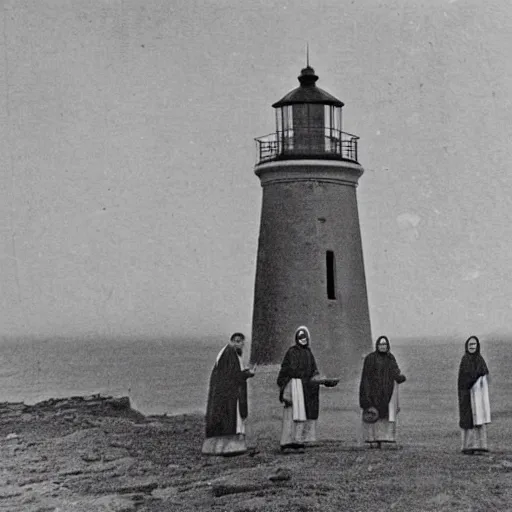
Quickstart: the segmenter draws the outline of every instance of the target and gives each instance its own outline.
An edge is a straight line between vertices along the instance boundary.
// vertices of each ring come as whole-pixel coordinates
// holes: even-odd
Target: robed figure
[[[316,422],[319,416],[319,388],[321,384],[331,387],[335,386],[339,379],[326,379],[320,378],[315,358],[309,346],[311,337],[308,328],[300,325],[295,332],[295,344],[288,349],[283,359],[277,380],[277,384],[279,388],[279,400],[284,404],[281,442],[280,440],[281,451],[303,451],[307,443],[316,442]]]
[[[363,437],[365,442],[370,443],[370,447],[381,447],[381,443],[396,443],[396,426],[399,409],[398,400],[398,385],[405,381],[406,377],[402,375],[395,357],[390,351],[389,339],[385,336],[377,338],[375,351],[365,356],[360,384],[359,400],[360,406],[363,411],[362,420]]]
[[[491,423],[489,393],[489,372],[485,361],[480,352],[480,342],[476,336],[472,336],[465,342],[465,353],[461,360],[459,369],[458,380],[459,425],[462,430],[462,453],[471,454],[488,451],[487,440],[487,424]]]
[[[230,343],[223,348],[219,353],[212,371],[210,379],[206,415],[206,438],[203,444],[202,453],[214,455],[234,455],[243,453],[247,451],[245,432],[245,422],[248,415],[247,390],[247,379],[255,375],[249,370],[243,368],[242,353],[245,336],[241,333],[234,333],[231,338]]]

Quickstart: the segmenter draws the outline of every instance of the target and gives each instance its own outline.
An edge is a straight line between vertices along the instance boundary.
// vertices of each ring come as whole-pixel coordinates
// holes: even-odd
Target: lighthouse
[[[358,182],[364,171],[358,160],[358,137],[342,131],[342,111],[345,104],[317,86],[318,77],[308,63],[298,76],[299,86],[271,106],[275,109],[276,128],[274,133],[257,139],[257,160],[254,171],[260,181],[263,193],[256,270],[253,311],[251,355],[251,362],[266,365],[280,363],[288,347],[294,344],[294,332],[298,326],[307,325],[311,334],[311,347],[321,373],[344,380],[355,378],[361,372],[361,357],[372,346],[368,303],[356,190]]]

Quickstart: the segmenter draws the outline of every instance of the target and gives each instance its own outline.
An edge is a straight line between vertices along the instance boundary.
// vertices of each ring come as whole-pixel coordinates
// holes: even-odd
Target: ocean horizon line
[[[222,334],[217,334],[206,336],[185,335],[155,336],[129,335],[109,336],[97,335],[55,336],[39,336],[35,335],[19,336],[6,336],[0,337],[0,346],[7,345],[30,343],[55,343],[60,342],[64,343],[95,342],[114,343],[118,344],[139,342],[144,343],[153,343],[175,345],[197,344],[208,345],[227,343],[230,337]],[[472,335],[478,336],[484,342],[512,342],[512,333],[479,333],[475,334],[469,333],[462,335],[455,334],[439,335],[418,335],[410,336],[404,335],[394,336],[391,332],[383,333],[395,344],[414,344],[426,342],[440,344],[458,342],[463,342]],[[378,336],[373,334],[372,341],[376,340]],[[251,343],[250,337],[246,342],[249,347]]]

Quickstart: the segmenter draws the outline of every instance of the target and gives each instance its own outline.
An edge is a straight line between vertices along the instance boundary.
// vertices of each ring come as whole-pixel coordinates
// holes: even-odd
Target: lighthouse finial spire
[[[306,67],[301,70],[301,74],[298,78],[299,82],[300,82],[301,86],[314,86],[316,81],[318,80],[318,76],[315,74],[314,69],[310,67],[309,60],[309,42],[306,42]]]

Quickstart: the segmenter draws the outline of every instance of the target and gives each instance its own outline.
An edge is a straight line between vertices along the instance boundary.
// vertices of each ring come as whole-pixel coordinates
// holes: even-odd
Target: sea
[[[185,413],[204,412],[210,372],[217,354],[225,343],[220,340],[199,341],[195,340],[103,340],[99,339],[75,340],[60,339],[56,340],[36,340],[0,344],[0,401],[35,403],[52,398],[98,394],[130,397],[132,407],[145,414],[163,414],[176,415]]]
[[[210,372],[217,354],[226,342],[218,339],[204,340],[183,339],[171,340],[68,340],[61,339],[0,344],[0,401],[35,403],[51,398],[99,394],[130,397],[132,407],[145,414],[164,414],[175,415],[205,411]],[[427,339],[408,341],[403,339],[391,346],[402,371],[408,378],[402,397],[417,406],[423,401],[426,408],[431,403],[444,404],[446,410],[455,412],[457,371],[464,349],[464,341],[441,343],[438,339]],[[507,409],[512,387],[512,342],[486,339],[482,344],[482,352],[488,364],[492,381],[492,392],[500,405]],[[346,392],[335,399],[357,406],[358,396],[345,396]],[[257,386],[257,375],[251,383]]]

